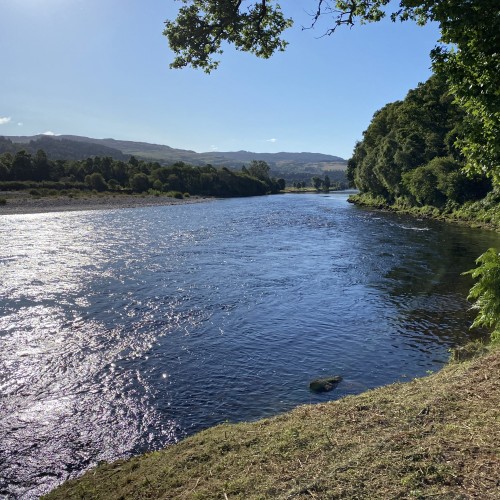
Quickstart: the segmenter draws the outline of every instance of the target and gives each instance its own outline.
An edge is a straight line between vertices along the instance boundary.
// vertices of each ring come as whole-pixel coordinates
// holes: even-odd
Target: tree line
[[[361,141],[356,144],[352,158],[348,162],[348,178],[361,192],[381,197],[390,204],[398,200],[414,206],[430,205],[440,208],[450,205],[483,198],[492,188],[492,183],[485,173],[465,171],[466,158],[456,142],[464,133],[464,110],[456,104],[443,77],[435,74],[427,81],[409,92],[404,100],[388,104],[376,112]]]
[[[179,162],[169,166],[162,165],[157,162],[147,162],[131,156],[128,161],[117,160],[110,157],[93,157],[82,160],[50,160],[44,150],[40,149],[33,155],[24,150],[0,153],[0,189],[9,190],[43,187],[54,189],[74,189],[102,191],[116,191],[142,193],[151,190],[158,192],[176,192],[219,197],[264,195],[277,193],[285,188],[285,180],[269,177],[270,169],[266,162],[254,161],[240,171],[230,170],[224,167],[217,169],[211,165],[201,166],[194,166]]]

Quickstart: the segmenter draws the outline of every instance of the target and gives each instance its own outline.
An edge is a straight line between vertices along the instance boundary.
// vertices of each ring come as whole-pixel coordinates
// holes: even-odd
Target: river
[[[223,200],[187,205],[116,210],[3,216],[0,222],[0,495],[5,498],[34,498],[103,460],[109,460],[163,447],[199,430],[224,421],[235,422],[273,415],[301,404],[326,401],[391,382],[410,379],[440,368],[447,361],[449,348],[467,341],[472,316],[465,298],[472,281],[460,273],[472,267],[477,256],[490,246],[500,246],[499,234],[360,208],[346,203],[347,194],[289,195]],[[310,379],[337,373],[345,379],[333,392],[318,395],[308,391]]]

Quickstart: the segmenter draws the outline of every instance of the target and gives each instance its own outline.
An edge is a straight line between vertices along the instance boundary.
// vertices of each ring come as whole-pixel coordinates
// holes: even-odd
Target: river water
[[[367,210],[348,204],[344,194],[292,195],[225,200],[187,205],[133,209],[3,216],[0,222],[0,496],[6,498],[34,498],[103,460],[110,460],[162,447],[194,432],[224,421],[250,420],[279,413],[298,405],[333,399],[394,381],[405,380],[439,368],[448,359],[448,349],[467,340],[471,318],[465,298],[472,281],[459,273],[473,267],[475,258],[490,246],[500,246],[499,234]],[[311,378],[340,374],[345,380],[332,392],[316,396],[307,389]]]

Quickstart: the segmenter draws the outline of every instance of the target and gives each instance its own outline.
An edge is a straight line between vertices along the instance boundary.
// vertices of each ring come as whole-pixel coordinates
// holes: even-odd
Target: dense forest
[[[492,181],[483,174],[464,172],[465,158],[457,144],[464,133],[464,111],[455,104],[453,96],[449,93],[447,83],[442,77],[434,75],[427,81],[408,93],[404,100],[391,103],[376,112],[361,141],[356,144],[352,158],[348,161],[348,178],[363,193],[382,198],[389,204],[397,203],[412,206],[428,205],[441,209],[454,208],[466,202],[483,198],[492,190]]]
[[[152,190],[156,192],[176,192],[219,197],[263,195],[276,193],[285,188],[285,180],[271,178],[269,166],[265,162],[254,161],[240,171],[235,171],[225,168],[217,169],[211,165],[201,166],[192,166],[179,162],[169,166],[163,166],[158,163],[139,160],[132,156],[128,161],[116,160],[110,157],[94,157],[83,160],[50,160],[43,150],[39,149],[34,155],[23,149],[14,153],[7,152],[0,154],[0,190],[14,190],[44,188],[59,190],[68,189],[132,192],[140,193]]]

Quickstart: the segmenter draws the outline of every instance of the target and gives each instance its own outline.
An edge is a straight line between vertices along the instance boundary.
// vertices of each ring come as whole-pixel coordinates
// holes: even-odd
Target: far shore
[[[6,203],[0,206],[0,215],[32,214],[54,212],[98,210],[106,210],[155,206],[163,206],[198,203],[212,200],[215,198],[195,196],[178,199],[164,195],[159,196],[146,194],[145,195],[115,194],[106,193],[102,194],[86,194],[73,197],[67,196],[58,196],[36,197],[28,194],[18,193],[7,193],[3,192],[0,197],[6,199]]]

